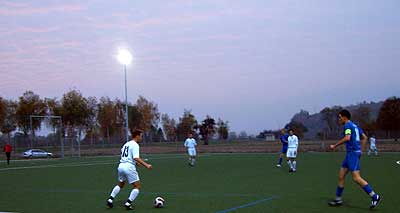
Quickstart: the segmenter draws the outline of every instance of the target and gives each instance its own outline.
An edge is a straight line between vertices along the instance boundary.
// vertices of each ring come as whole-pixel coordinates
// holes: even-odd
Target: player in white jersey
[[[184,145],[187,149],[187,150],[189,157],[189,164],[190,166],[194,166],[195,165],[196,157],[196,148],[197,144],[195,139],[193,138],[193,134],[189,132],[188,137],[185,141]]]
[[[374,152],[376,157],[377,155],[378,157],[378,150],[376,146],[376,137],[375,139],[374,135],[372,135],[369,140],[370,144],[370,147],[368,152],[368,156],[372,153],[370,152]]]
[[[297,167],[296,165],[297,163],[295,159],[297,156],[298,142],[298,138],[294,133],[293,129],[290,129],[289,131],[288,144],[287,155],[289,167],[290,167],[289,172],[296,172]]]
[[[113,189],[107,202],[107,206],[112,209],[113,205],[113,201],[122,188],[124,187],[125,183],[131,184],[133,188],[127,200],[124,205],[127,210],[133,210],[132,203],[138,195],[141,187],[139,176],[137,171],[136,166],[142,165],[148,169],[152,169],[152,165],[147,163],[140,158],[139,153],[139,147],[138,143],[140,143],[142,139],[142,131],[138,130],[134,130],[132,134],[133,140],[126,142],[123,146],[121,150],[121,156],[119,165],[117,170],[118,172],[118,183]]]

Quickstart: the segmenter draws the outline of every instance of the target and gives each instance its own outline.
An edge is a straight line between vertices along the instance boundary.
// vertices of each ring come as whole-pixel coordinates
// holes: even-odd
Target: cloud
[[[0,31],[0,37],[9,36],[7,35],[25,34],[30,34],[47,33],[54,32],[60,30],[60,27],[19,27],[11,30],[9,29],[4,29]]]
[[[61,5],[55,5],[44,7],[33,7],[28,5],[20,4],[7,3],[7,4],[0,7],[0,16],[27,16],[32,15],[45,14],[57,12],[76,12],[86,10],[86,7],[82,5],[77,4]]]

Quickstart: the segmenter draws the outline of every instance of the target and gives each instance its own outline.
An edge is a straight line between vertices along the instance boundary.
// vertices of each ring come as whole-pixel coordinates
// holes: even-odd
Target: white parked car
[[[28,150],[23,153],[23,157],[28,158],[42,158],[53,157],[53,154],[49,152],[43,151],[45,150],[35,149],[30,149]]]

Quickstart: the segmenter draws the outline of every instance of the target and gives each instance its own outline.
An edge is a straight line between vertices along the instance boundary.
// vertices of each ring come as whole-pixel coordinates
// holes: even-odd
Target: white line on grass
[[[113,164],[117,165],[118,163],[119,162],[114,160],[113,162],[105,161],[93,163],[84,163],[86,162],[80,163],[70,163],[62,164],[48,165],[28,166],[22,167],[18,167],[4,168],[0,169],[0,172],[3,171],[19,170],[28,169],[33,169],[50,168],[54,168],[71,167],[88,166],[105,165],[109,165]],[[185,157],[185,155],[180,155],[176,156],[171,156],[159,157],[149,158],[150,162],[152,160],[169,159],[173,159]],[[204,156],[213,156],[210,154],[206,155],[201,155]]]
[[[232,211],[239,210],[237,209],[245,208],[247,207],[256,205],[260,203],[272,200],[278,198],[274,196],[271,197],[269,197],[262,199],[249,203],[239,206],[230,208],[228,209],[215,212],[216,213],[226,213]]]

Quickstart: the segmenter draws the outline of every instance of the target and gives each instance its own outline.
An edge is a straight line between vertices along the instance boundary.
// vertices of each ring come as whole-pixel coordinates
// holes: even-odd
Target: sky
[[[265,129],[277,129],[288,123],[293,115],[303,109],[313,113],[318,112],[326,106],[355,104],[364,101],[380,101],[392,96],[400,96],[400,1],[348,0],[327,1],[245,0],[171,0],[61,1],[16,1],[0,0],[0,96],[15,100],[27,90],[31,90],[42,97],[59,98],[70,89],[78,89],[85,97],[92,96],[124,99],[124,76],[123,67],[115,58],[119,49],[129,49],[134,57],[133,63],[127,67],[128,77],[128,100],[133,103],[141,95],[158,104],[159,111],[178,119],[187,108],[201,121],[208,115],[228,121],[232,131],[256,134]]]

